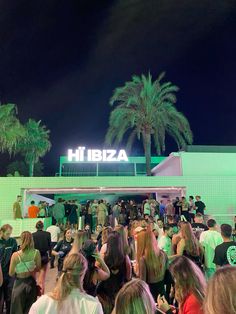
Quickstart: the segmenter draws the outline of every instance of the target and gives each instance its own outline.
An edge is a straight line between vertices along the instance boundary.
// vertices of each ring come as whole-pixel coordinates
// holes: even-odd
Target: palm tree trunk
[[[146,172],[147,176],[151,176],[151,135],[148,133],[143,133],[142,135],[143,139],[143,143],[145,155],[146,161]]]
[[[31,162],[30,160],[29,167],[29,176],[32,177],[33,177],[34,169],[34,160],[32,160]]]

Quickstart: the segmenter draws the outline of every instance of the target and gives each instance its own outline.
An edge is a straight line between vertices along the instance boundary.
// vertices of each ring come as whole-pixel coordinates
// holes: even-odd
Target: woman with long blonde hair
[[[43,313],[57,314],[61,314],[68,313],[66,314],[80,313],[101,314],[103,313],[101,305],[97,299],[85,293],[83,289],[83,281],[87,268],[87,262],[84,256],[80,253],[76,253],[67,256],[64,261],[62,274],[58,281],[56,286],[54,290],[50,293],[39,298],[32,306],[30,310],[29,314]]]
[[[217,270],[213,277],[209,280],[207,288],[206,297],[204,301],[204,314],[229,314],[236,313],[236,267],[232,266],[226,266]]]
[[[128,242],[128,236],[127,231],[123,225],[118,225],[113,229],[116,231],[121,235],[122,244],[125,256],[126,255],[130,255],[131,250],[130,249]]]
[[[203,250],[199,242],[195,236],[193,232],[192,228],[189,222],[183,222],[181,225],[181,232],[182,238],[179,242],[177,246],[177,255],[183,255],[191,259],[197,265],[201,268],[203,254]]]
[[[172,276],[175,283],[175,298],[179,305],[179,314],[187,314],[191,313],[198,314],[203,314],[203,303],[205,295],[206,285],[206,281],[204,275],[198,266],[192,261],[188,258],[184,256],[177,256],[174,260],[170,265],[170,271]],[[158,307],[166,313],[170,308],[168,304],[165,299],[161,299],[159,295],[158,300]]]
[[[155,237],[152,231],[149,228],[145,233],[146,238],[145,241],[145,246],[144,255],[140,258],[139,263],[139,277],[143,280],[148,283],[149,287],[154,299],[157,299],[158,294],[165,295],[164,280],[165,275],[168,265],[168,259],[166,253],[159,248]]]
[[[16,275],[16,279],[14,283],[12,294],[11,303],[11,312],[12,314],[16,313],[23,314],[28,312],[32,304],[36,301],[37,297],[37,290],[35,277],[36,271],[39,271],[41,266],[41,258],[40,254],[38,250],[34,249],[34,244],[32,235],[29,231],[24,231],[21,235],[21,243],[20,250],[12,254],[9,271],[9,275],[12,276]]]
[[[139,279],[134,279],[123,286],[117,295],[114,309],[112,314],[134,314],[132,313],[141,314],[156,314],[156,309],[155,302],[150,292],[148,285],[143,281]]]

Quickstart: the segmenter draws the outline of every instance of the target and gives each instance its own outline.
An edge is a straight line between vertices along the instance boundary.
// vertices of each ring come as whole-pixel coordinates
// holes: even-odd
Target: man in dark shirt
[[[1,227],[0,232],[0,260],[2,269],[3,277],[3,283],[1,287],[0,288],[0,313],[3,313],[4,302],[5,302],[6,308],[6,314],[10,313],[11,297],[12,290],[14,282],[14,278],[10,277],[9,274],[9,269],[11,257],[13,253],[17,251],[17,243],[15,239],[10,237],[12,232],[12,228],[10,224],[6,224]]]
[[[228,224],[222,224],[221,227],[221,234],[224,242],[216,247],[215,250],[215,254],[213,262],[218,266],[216,267],[227,265],[236,266],[236,242],[231,240],[232,232],[232,227]]]
[[[193,231],[194,235],[196,236],[198,240],[200,239],[200,235],[203,231],[207,231],[208,229],[208,227],[202,222],[204,222],[203,219],[203,215],[201,213],[197,213],[195,216],[194,221],[195,222],[191,224]]]
[[[41,288],[42,295],[44,293],[45,283],[46,273],[47,269],[47,265],[49,261],[49,253],[51,253],[51,235],[48,231],[43,231],[44,226],[42,221],[37,221],[36,226],[37,231],[32,234],[34,242],[34,245],[35,249],[39,250],[41,257],[41,268],[39,272],[38,281],[38,283]]]
[[[195,198],[196,200],[195,204],[196,214],[198,213],[202,213],[200,214],[204,215],[204,210],[206,210],[206,206],[205,206],[204,202],[201,201],[201,197],[200,196],[196,196]]]

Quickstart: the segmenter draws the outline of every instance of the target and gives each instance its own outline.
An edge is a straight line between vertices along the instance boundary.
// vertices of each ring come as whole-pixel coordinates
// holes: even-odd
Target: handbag
[[[43,295],[42,294],[42,290],[40,286],[41,285],[38,285],[34,277],[32,276],[31,276],[34,280],[36,284],[36,293],[37,291],[36,295],[39,296]],[[26,263],[22,260],[19,253],[17,251],[17,253],[19,257],[21,262],[23,262],[23,263],[26,267],[29,273],[31,273],[31,272],[28,267]]]

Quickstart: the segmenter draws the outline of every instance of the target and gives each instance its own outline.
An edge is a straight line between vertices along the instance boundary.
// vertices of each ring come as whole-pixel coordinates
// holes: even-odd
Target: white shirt
[[[58,306],[58,302],[47,295],[41,296],[32,306],[28,314],[87,314],[103,314],[102,306],[99,301],[95,298],[85,293],[81,293],[79,289],[73,289],[69,296]]]
[[[203,231],[200,235],[200,242],[204,248],[205,249],[204,256],[204,262],[206,267],[209,268],[216,268],[216,266],[213,262],[215,251],[216,246],[224,242],[220,233],[214,230],[206,230],[208,231]]]
[[[51,235],[51,242],[58,242],[58,235],[60,235],[60,229],[59,227],[55,225],[50,225],[52,226],[48,227],[46,231],[50,233]]]
[[[163,235],[164,236],[161,236],[158,242],[158,244],[159,248],[163,250],[167,255],[167,256],[171,256],[172,254],[172,243],[171,239],[167,236]]]

